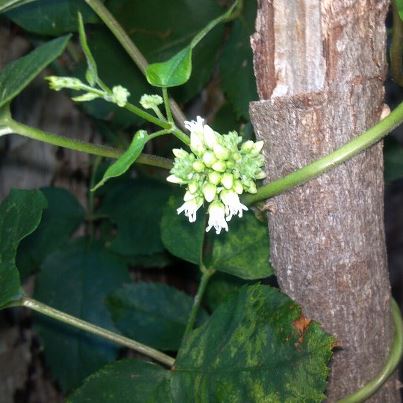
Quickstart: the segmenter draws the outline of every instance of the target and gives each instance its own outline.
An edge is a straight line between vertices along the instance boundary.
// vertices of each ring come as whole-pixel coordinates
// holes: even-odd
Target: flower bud
[[[212,128],[207,125],[204,125],[204,142],[208,148],[212,150],[217,144],[217,135]]]
[[[240,153],[236,152],[232,154],[232,157],[235,162],[237,162],[241,161],[242,157],[241,157]]]
[[[263,147],[264,143],[263,141],[258,141],[254,143],[254,145],[252,153],[254,155],[258,155],[261,151]]]
[[[189,192],[193,194],[195,194],[198,190],[198,184],[194,181],[193,181],[189,183],[188,188]]]
[[[112,87],[112,101],[120,107],[124,107],[126,105],[128,97],[130,96],[130,94],[128,90],[120,85]]]
[[[243,190],[243,186],[241,182],[242,181],[236,180],[234,183],[233,188],[237,194],[242,194],[244,189]]]
[[[254,147],[254,142],[250,140],[249,140],[242,144],[241,149],[242,152],[249,153]]]
[[[226,160],[229,158],[230,154],[229,150],[225,147],[217,143],[218,144],[215,144],[213,149],[214,151],[214,153],[218,159],[222,160]]]
[[[256,186],[254,182],[250,182],[252,183],[247,187],[247,192],[252,193],[257,193],[257,190]]]
[[[225,162],[221,161],[216,161],[212,166],[213,170],[217,171],[218,172],[225,172],[226,168],[226,166]]]
[[[255,176],[256,179],[264,179],[266,177],[266,173],[262,170],[260,170]]]
[[[230,189],[233,187],[234,179],[232,174],[228,173],[224,173],[221,179],[221,182],[225,189]]]
[[[197,172],[202,172],[205,168],[205,166],[202,161],[198,160],[194,161],[192,165],[193,169]]]
[[[172,151],[175,156],[175,157],[180,158],[185,158],[188,154],[189,153],[182,149],[173,149]]]
[[[202,159],[204,163],[207,167],[212,167],[212,166],[217,160],[213,152],[209,151],[206,151],[203,155]]]
[[[208,178],[209,182],[215,185],[218,185],[220,183],[221,179],[221,175],[218,173],[214,171],[210,173],[209,172]]]
[[[203,187],[203,194],[207,202],[209,202],[209,203],[213,201],[216,195],[217,191],[217,187],[214,185],[208,182]]]
[[[174,175],[169,175],[166,180],[169,182],[177,184],[184,184],[184,181],[176,176]]]
[[[164,102],[161,96],[157,95],[149,95],[145,94],[141,97],[140,102],[141,106],[145,109],[153,109],[157,107]]]
[[[235,165],[234,161],[230,159],[231,160],[226,161],[226,166],[229,170],[230,169],[234,168]]]

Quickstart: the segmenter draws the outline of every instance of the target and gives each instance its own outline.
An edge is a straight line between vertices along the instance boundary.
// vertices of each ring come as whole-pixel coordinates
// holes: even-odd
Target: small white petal
[[[186,217],[188,217],[190,223],[191,222],[195,222],[197,217],[196,213],[198,209],[202,206],[202,199],[197,197],[185,202],[181,207],[177,209],[177,214],[184,212]]]
[[[180,149],[173,149],[172,151],[175,156],[175,157],[179,158],[183,158],[187,156],[188,156],[188,152],[184,151],[186,150]]]
[[[220,198],[225,206],[226,220],[229,221],[232,217],[236,215],[241,219],[243,215],[243,211],[247,211],[249,209],[241,203],[239,197],[237,193],[233,191],[223,189],[220,194]]]
[[[208,225],[205,232],[207,232],[214,227],[216,231],[216,234],[220,234],[221,230],[224,229],[228,232],[228,225],[225,219],[225,208],[223,204],[218,201],[214,201],[210,206],[208,210],[209,216]]]
[[[169,182],[177,184],[184,184],[185,182],[181,179],[177,177],[174,175],[169,175],[166,180]]]

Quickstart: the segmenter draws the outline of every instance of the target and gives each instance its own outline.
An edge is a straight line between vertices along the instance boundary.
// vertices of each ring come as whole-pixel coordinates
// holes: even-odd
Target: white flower
[[[177,214],[181,214],[184,210],[185,216],[189,218],[189,222],[195,222],[196,220],[196,216],[197,210],[201,207],[203,203],[203,199],[199,197],[193,197],[192,199],[185,201],[185,202],[181,207],[177,209]],[[188,192],[184,195],[186,200],[186,195]]]
[[[191,150],[197,154],[201,153],[205,150],[204,141],[204,119],[198,116],[196,121],[184,121],[185,126],[190,132],[190,146]]]
[[[210,205],[208,210],[209,216],[208,225],[205,232],[207,232],[213,227],[215,228],[216,234],[220,234],[221,230],[224,229],[228,232],[228,225],[225,219],[225,208],[223,204],[215,199]]]
[[[161,96],[157,95],[151,95],[145,94],[141,97],[140,102],[141,106],[145,109],[153,109],[159,107],[157,106],[163,103],[163,100]]]
[[[130,96],[130,94],[128,90],[120,85],[112,87],[112,102],[116,103],[119,107],[123,107],[126,105],[128,97]]]
[[[249,209],[241,203],[238,195],[235,191],[223,189],[220,193],[220,198],[224,204],[225,208],[226,220],[230,221],[233,216],[238,215],[239,218],[242,218],[243,214],[243,211],[247,211]]]

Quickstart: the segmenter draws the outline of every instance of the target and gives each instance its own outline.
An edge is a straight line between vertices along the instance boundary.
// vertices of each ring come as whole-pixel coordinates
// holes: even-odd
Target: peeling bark
[[[383,169],[382,144],[379,144],[317,179],[272,199],[269,220],[271,257],[281,288],[302,306],[306,316],[320,322],[326,331],[336,336],[340,347],[334,355],[327,393],[329,402],[337,400],[361,387],[376,375],[384,365],[393,336],[389,304],[390,288],[387,269],[383,215]],[[291,0],[259,0],[255,35],[251,39],[254,55],[254,63],[260,101],[251,103],[250,114],[258,138],[265,141],[264,152],[269,182],[277,179],[331,152],[378,121],[383,107],[383,81],[385,73],[385,18],[388,2],[383,0]],[[400,398],[394,377],[369,401],[384,402],[399,402]]]

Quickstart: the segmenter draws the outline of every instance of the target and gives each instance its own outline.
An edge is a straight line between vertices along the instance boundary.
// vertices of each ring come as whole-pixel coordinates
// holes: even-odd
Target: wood
[[[271,200],[269,218],[271,258],[281,288],[303,307],[305,315],[320,322],[325,330],[336,336],[338,347],[333,358],[328,388],[328,401],[335,401],[358,389],[375,376],[385,363],[393,335],[389,304],[390,287],[387,269],[383,215],[383,168],[382,143],[377,145],[319,178]],[[256,79],[261,101],[251,103],[250,113],[257,137],[265,141],[264,151],[268,181],[277,179],[334,150],[378,121],[383,107],[383,81],[385,74],[385,31],[384,20],[388,5],[387,1],[354,0],[259,0],[256,31],[252,39]],[[370,402],[400,402],[400,396],[393,377]]]

